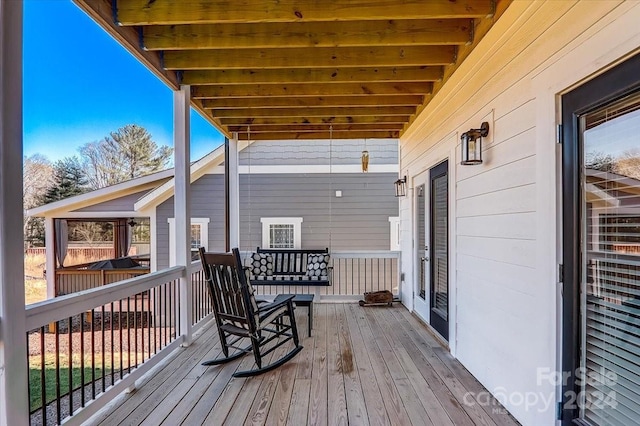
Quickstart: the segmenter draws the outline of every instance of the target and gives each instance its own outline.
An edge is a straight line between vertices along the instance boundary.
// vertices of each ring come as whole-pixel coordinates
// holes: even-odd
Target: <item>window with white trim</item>
[[[265,248],[284,249],[288,248],[301,249],[301,224],[304,218],[298,217],[288,217],[284,218],[261,218],[262,230],[262,247]]]
[[[190,237],[191,259],[193,261],[199,259],[198,250],[201,246],[208,250],[208,226],[210,219],[208,218],[191,218]],[[174,266],[176,263],[176,249],[175,218],[168,218],[169,230],[169,256],[170,266]]]

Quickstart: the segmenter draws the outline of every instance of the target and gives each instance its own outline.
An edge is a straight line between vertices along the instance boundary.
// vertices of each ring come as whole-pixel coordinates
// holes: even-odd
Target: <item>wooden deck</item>
[[[220,351],[216,332],[213,328],[202,333],[189,348],[183,349],[155,376],[134,392],[124,396],[114,411],[102,415],[95,423],[105,425],[191,425],[252,424],[327,425],[345,424],[362,425],[515,425],[519,424],[494,400],[492,406],[484,406],[473,399],[474,395],[486,396],[483,386],[436,341],[426,328],[401,305],[390,308],[361,307],[356,304],[315,304],[313,337],[307,337],[307,309],[297,309],[299,331],[305,349],[285,366],[263,375],[251,378],[231,378],[237,367],[246,368],[252,357],[248,356],[225,366],[203,367],[200,362],[216,357]]]

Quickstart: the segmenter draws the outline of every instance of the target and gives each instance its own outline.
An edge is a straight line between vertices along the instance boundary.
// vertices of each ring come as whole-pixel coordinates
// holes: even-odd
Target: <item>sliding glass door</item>
[[[640,75],[624,72],[624,66],[613,73],[618,77],[607,79],[607,75],[576,90],[563,98],[563,125],[568,126],[563,153],[564,205],[564,255],[566,272],[564,283],[564,327],[563,350],[564,370],[570,379],[564,390],[564,424],[613,425],[640,425],[640,86]]]

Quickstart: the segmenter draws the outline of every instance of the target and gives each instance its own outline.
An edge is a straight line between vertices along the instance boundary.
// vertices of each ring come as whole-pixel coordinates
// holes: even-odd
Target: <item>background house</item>
[[[398,173],[398,145],[395,139],[374,140],[306,141],[261,141],[243,145],[239,154],[240,176],[240,249],[247,251],[260,247],[328,248],[332,251],[389,251],[398,249],[398,204],[393,185]],[[147,176],[33,209],[28,214],[43,217],[50,223],[61,219],[90,221],[105,220],[120,224],[135,223],[134,227],[149,223],[150,252],[136,255],[149,255],[150,270],[161,270],[175,264],[175,243],[173,185],[172,170]],[[193,164],[191,176],[191,245],[194,258],[200,245],[211,251],[224,251],[224,151],[221,146]],[[49,290],[49,295],[64,293],[83,288],[80,284],[63,284],[60,280],[80,280],[76,273],[58,271],[57,288],[68,290],[53,292]],[[369,153],[368,172],[362,172],[361,158],[363,149]],[[53,239],[47,239],[47,253],[51,258],[58,249]],[[48,274],[48,286],[56,289],[52,274]],[[115,249],[118,258],[126,252],[121,249]]]

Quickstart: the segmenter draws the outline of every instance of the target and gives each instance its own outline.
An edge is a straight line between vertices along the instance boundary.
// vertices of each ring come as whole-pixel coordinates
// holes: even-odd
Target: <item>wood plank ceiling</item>
[[[507,7],[511,0],[249,0],[75,0],[75,2],[172,88],[185,84],[191,86],[193,106],[230,138],[236,132],[240,140],[311,139],[395,138],[401,135]]]

